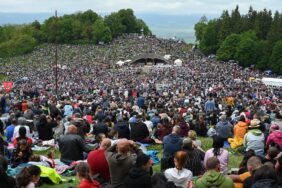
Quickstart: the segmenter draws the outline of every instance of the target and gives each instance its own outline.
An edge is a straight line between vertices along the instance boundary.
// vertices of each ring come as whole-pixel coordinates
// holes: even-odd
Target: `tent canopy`
[[[270,86],[278,87],[282,87],[282,79],[274,78],[262,78],[262,80],[261,80],[265,85]]]

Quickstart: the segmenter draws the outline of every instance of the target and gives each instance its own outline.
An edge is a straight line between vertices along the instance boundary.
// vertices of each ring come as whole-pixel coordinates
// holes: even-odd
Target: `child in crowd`
[[[35,188],[35,185],[39,182],[40,178],[41,171],[40,168],[34,165],[33,166],[27,167],[22,170],[17,176],[16,178],[17,186],[20,188]]]
[[[93,178],[90,177],[90,170],[88,164],[84,162],[80,162],[82,163],[78,163],[75,169],[76,170],[76,174],[80,181],[78,188],[100,188],[100,184],[96,181],[91,179]]]
[[[198,138],[197,140],[197,135],[196,131],[192,130],[191,129],[188,133],[188,137],[191,138],[192,142],[193,140],[193,145],[197,148],[201,148],[202,143],[201,142]]]

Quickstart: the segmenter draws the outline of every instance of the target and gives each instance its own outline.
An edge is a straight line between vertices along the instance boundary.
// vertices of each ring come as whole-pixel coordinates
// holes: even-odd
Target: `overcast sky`
[[[84,11],[90,9],[99,13],[107,13],[111,12],[116,11],[123,8],[131,8],[137,13],[149,13],[172,14],[218,14],[222,12],[222,10],[229,10],[233,9],[238,4],[240,8],[241,12],[246,13],[250,5],[252,5],[254,9],[258,9],[260,10],[264,8],[270,9],[273,11],[277,10],[282,12],[282,0],[210,0],[0,0],[0,12],[25,13],[37,13],[54,12],[55,9],[62,13],[71,13],[79,11]]]

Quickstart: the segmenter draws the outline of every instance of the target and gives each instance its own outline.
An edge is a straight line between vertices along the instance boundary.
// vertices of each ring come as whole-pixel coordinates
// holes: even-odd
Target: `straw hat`
[[[255,128],[260,127],[260,120],[256,119],[252,119],[254,120],[251,120],[249,127],[250,128]]]

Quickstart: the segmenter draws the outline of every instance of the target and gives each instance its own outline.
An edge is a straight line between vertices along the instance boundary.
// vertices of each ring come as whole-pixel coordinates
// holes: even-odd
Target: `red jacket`
[[[109,166],[105,156],[105,150],[101,149],[97,149],[99,150],[91,151],[88,155],[87,161],[91,170],[93,176],[94,175],[99,173],[106,181],[110,180],[110,177]]]
[[[278,130],[273,132],[268,136],[267,140],[266,145],[267,146],[272,143],[274,142],[275,143],[279,145],[282,150],[282,131],[280,130]]]
[[[84,179],[80,182],[80,183],[78,187],[79,188],[100,188],[100,184],[96,181],[95,180],[92,182],[88,181],[90,180]]]

